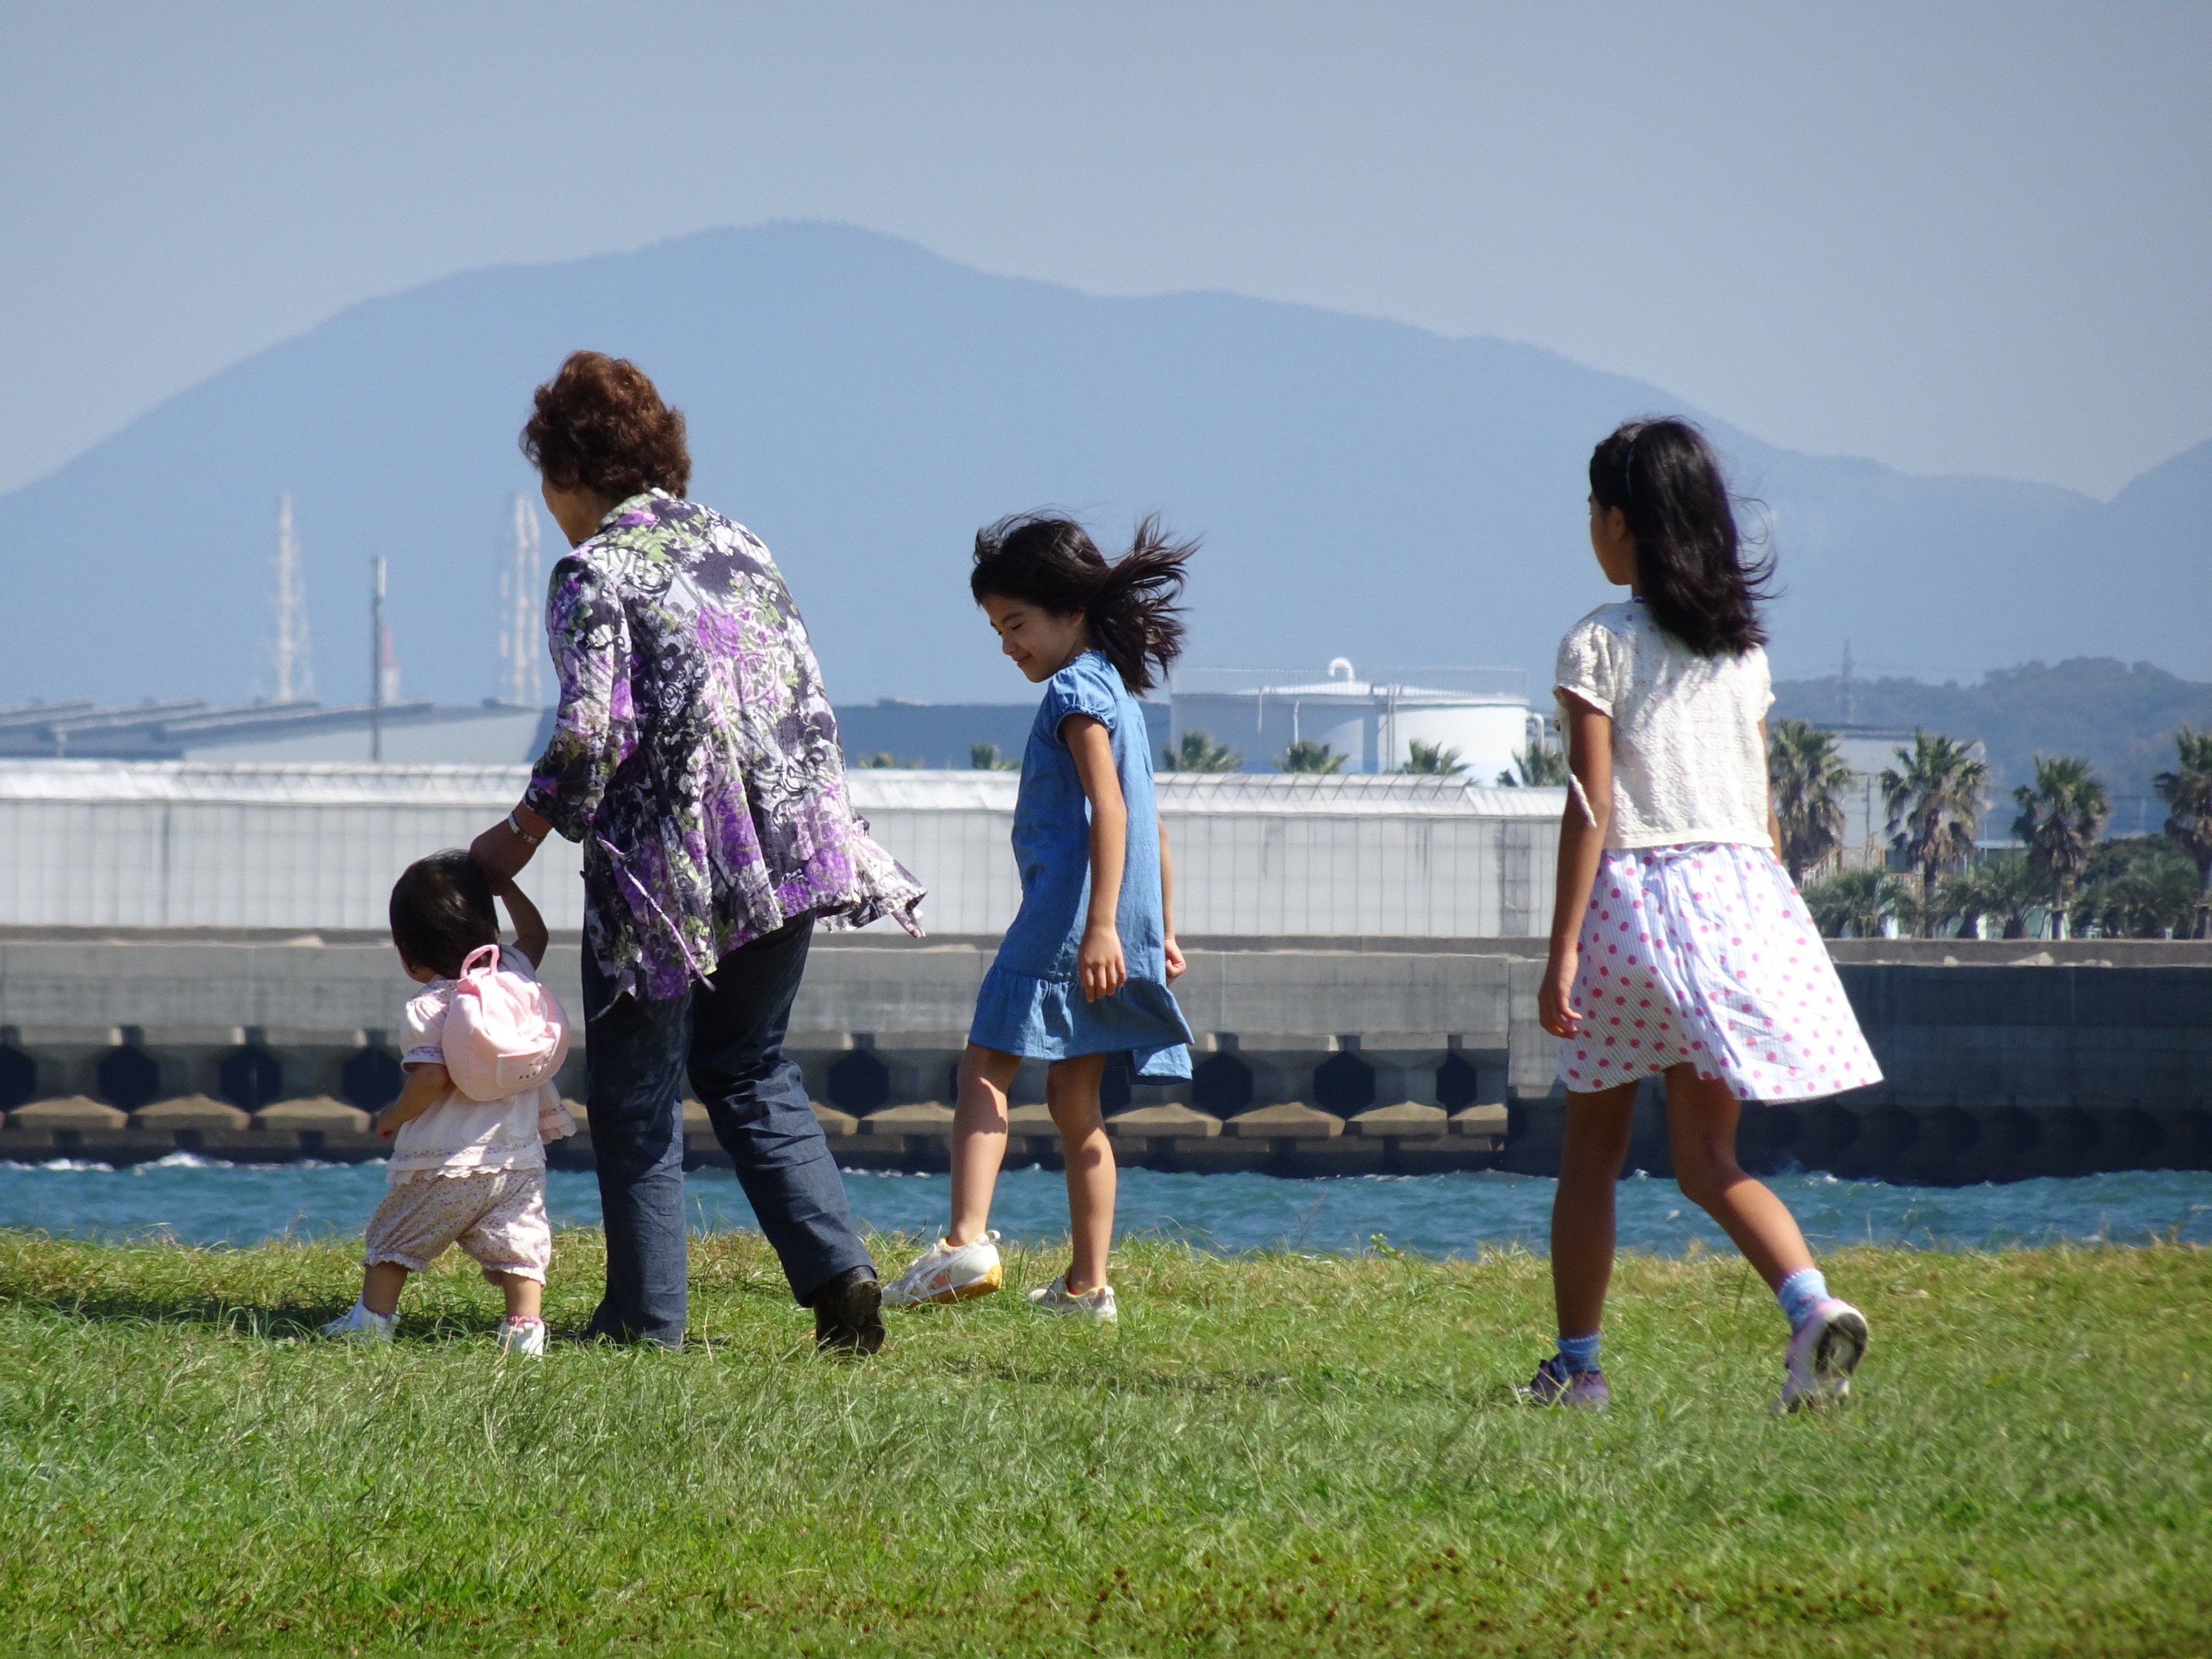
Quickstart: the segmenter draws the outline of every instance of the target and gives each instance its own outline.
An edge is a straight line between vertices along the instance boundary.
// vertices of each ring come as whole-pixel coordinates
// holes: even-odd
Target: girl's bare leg
[[[387,1317],[395,1313],[398,1297],[410,1273],[405,1267],[392,1262],[378,1262],[365,1268],[363,1285],[360,1299],[362,1305],[371,1312]]]
[[[1597,1334],[1615,1253],[1615,1190],[1631,1139],[1637,1084],[1629,1083],[1589,1094],[1568,1093],[1565,1140],[1552,1224],[1552,1263],[1559,1334],[1569,1338]]]
[[[536,1320],[541,1317],[543,1286],[539,1281],[516,1274],[501,1273],[489,1276],[503,1292],[506,1303],[506,1316],[511,1320]]]
[[[1003,1163],[1008,1135],[1007,1093],[1019,1063],[1019,1057],[971,1044],[963,1051],[959,1068],[951,1158],[952,1222],[946,1241],[957,1247],[975,1241],[987,1231],[996,1178]]]
[[[1778,1198],[1737,1164],[1735,1148],[1740,1104],[1723,1081],[1701,1079],[1692,1066],[1672,1067],[1666,1075],[1669,1135],[1676,1180],[1685,1196],[1705,1210],[1720,1225],[1771,1288],[1777,1288],[1791,1273],[1813,1266],[1813,1260],[1795,1218]]]
[[[1106,1283],[1116,1198],[1117,1170],[1109,1139],[1103,1128],[1099,1090],[1107,1056],[1098,1053],[1054,1063],[1047,1074],[1048,1106],[1062,1139],[1070,1211],[1073,1256],[1064,1283],[1070,1294],[1084,1295]]]

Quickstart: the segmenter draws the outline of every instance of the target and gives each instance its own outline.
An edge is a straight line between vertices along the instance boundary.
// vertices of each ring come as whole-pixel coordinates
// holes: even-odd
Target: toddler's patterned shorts
[[[550,1257],[550,1230],[544,1203],[544,1170],[537,1168],[492,1170],[452,1176],[426,1171],[393,1182],[368,1224],[364,1267],[389,1261],[421,1273],[455,1243],[481,1267],[487,1278],[502,1273],[544,1282]]]

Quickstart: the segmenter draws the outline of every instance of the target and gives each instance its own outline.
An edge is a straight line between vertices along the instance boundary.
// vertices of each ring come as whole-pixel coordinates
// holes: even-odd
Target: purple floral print
[[[805,915],[855,927],[889,915],[914,934],[921,885],[874,842],[850,807],[834,715],[798,608],[765,546],[747,530],[708,508],[657,490],[622,501],[551,573],[546,625],[562,691],[554,732],[524,799],[568,839],[584,842],[585,935],[613,994],[665,1000],[712,973],[721,956]]]

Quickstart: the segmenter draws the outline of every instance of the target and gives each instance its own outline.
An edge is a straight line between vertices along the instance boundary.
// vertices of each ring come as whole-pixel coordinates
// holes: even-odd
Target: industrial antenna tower
[[[289,493],[281,497],[275,565],[275,588],[272,602],[274,629],[270,655],[276,679],[276,701],[284,704],[313,697],[313,675],[308,624],[300,545],[295,532],[292,501]]]
[[[541,570],[538,516],[526,498],[518,494],[514,501],[509,545],[501,568],[497,695],[500,701],[520,708],[542,707],[543,615],[544,588]]]

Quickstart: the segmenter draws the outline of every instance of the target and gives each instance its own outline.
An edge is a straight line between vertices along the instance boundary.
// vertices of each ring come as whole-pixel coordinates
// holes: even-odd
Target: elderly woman
[[[492,872],[513,875],[550,830],[584,844],[586,908],[582,969],[590,1077],[587,1107],[607,1237],[607,1285],[589,1334],[678,1346],[685,1327],[687,1279],[680,1089],[688,1076],[800,1304],[813,1309],[821,1346],[872,1352],[884,1340],[874,1266],[852,1225],[842,1182],[783,1042],[816,919],[854,927],[891,915],[909,929],[923,890],[869,836],[849,806],[835,719],[795,602],[764,545],[741,526],[684,498],[690,471],[683,418],[630,362],[580,351],[538,391],[521,445],[541,473],[544,501],[573,548],[552,572],[546,623],[562,692],[554,734],[520,802],[471,849]]]

